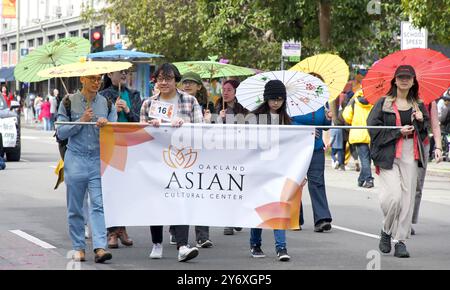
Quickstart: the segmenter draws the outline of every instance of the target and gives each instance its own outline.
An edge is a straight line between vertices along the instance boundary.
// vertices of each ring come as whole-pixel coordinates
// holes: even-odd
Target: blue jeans
[[[278,249],[286,248],[286,231],[284,230],[273,230],[274,234],[276,251],[280,250]],[[256,228],[252,228],[250,232],[250,245],[251,247],[255,246],[259,246],[260,247],[262,243],[262,237],[261,239],[262,233],[262,229]]]
[[[83,212],[83,205],[85,196],[89,191],[90,205],[89,210],[93,245],[93,249],[101,248],[105,250],[107,243],[107,236],[104,216],[102,196],[100,170],[100,159],[98,155],[94,156],[77,154],[67,149],[65,157],[65,165],[64,167],[65,181],[67,188],[67,200],[68,216],[69,232],[72,242],[73,250],[82,250],[86,249],[84,230],[85,220]]]
[[[332,160],[335,162],[338,161],[339,165],[343,165],[345,161],[344,150],[342,149],[336,149],[332,148],[331,153]],[[336,155],[337,155],[337,159],[336,160]]]
[[[308,183],[308,187],[311,199],[313,210],[314,220],[314,224],[316,225],[323,221],[331,222],[332,220],[331,214],[328,205],[326,193],[324,174],[325,166],[325,154],[323,150],[315,150],[307,173]],[[303,224],[303,207],[301,204],[300,219],[300,224]]]
[[[360,174],[358,179],[358,183],[362,185],[365,181],[372,181],[373,179],[371,169],[371,164],[370,149],[368,144],[355,144],[357,148],[357,150],[361,164],[361,169]]]
[[[48,118],[44,117],[43,120],[43,130],[46,131],[50,131],[51,129],[50,118]]]

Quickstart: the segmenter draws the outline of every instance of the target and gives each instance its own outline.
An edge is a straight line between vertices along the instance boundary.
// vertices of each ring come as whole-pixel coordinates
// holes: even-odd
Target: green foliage
[[[415,24],[426,26],[430,29],[434,37],[442,41],[449,41],[450,20],[450,0],[401,0],[381,1],[381,15],[370,15],[367,11],[368,0],[201,0],[106,0],[110,6],[101,12],[100,16],[109,21],[124,24],[127,29],[129,38],[139,50],[166,55],[168,61],[203,60],[210,55],[217,55],[231,60],[233,64],[268,70],[279,69],[282,40],[302,40],[302,58],[324,52],[337,53],[349,63],[371,63],[376,59],[399,49],[400,21],[409,19],[407,15],[411,14]],[[320,41],[319,20],[319,1],[330,3],[331,7],[331,30],[328,48],[323,48]],[[93,14],[87,10],[87,18],[94,18]]]
[[[198,59],[203,59],[208,55],[202,48],[199,36],[203,30],[201,24],[197,20],[197,1],[193,0],[166,0],[162,1],[158,0],[105,0],[110,6],[101,11],[101,15],[111,22],[116,22],[125,25],[129,38],[138,49],[143,51],[165,55],[168,61],[174,61]]]
[[[412,21],[415,26],[422,28],[424,27],[428,29],[431,40],[437,42],[445,44],[450,44],[450,0],[402,0],[402,6],[406,14],[411,16]]]

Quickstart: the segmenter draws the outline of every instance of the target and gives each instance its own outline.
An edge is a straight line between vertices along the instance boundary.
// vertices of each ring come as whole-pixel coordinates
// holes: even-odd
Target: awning
[[[2,67],[0,70],[0,82],[4,82],[13,81],[15,80],[14,73],[14,68],[16,67]]]

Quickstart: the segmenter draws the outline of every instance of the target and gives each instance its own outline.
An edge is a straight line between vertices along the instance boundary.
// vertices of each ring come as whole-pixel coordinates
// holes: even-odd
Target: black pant
[[[150,226],[150,228],[152,239],[152,243],[155,244],[162,244],[163,240],[163,226]]]
[[[177,249],[178,249],[182,246],[186,246],[188,243],[189,229],[189,225],[177,225],[173,227],[177,244]]]

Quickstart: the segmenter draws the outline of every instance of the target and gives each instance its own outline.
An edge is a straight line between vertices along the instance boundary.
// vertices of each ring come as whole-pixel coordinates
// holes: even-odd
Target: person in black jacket
[[[414,68],[408,65],[402,65],[395,71],[395,76],[391,82],[391,88],[386,97],[381,98],[376,104],[369,115],[367,122],[368,126],[401,126],[401,129],[369,129],[371,140],[371,155],[380,177],[380,183],[382,190],[380,194],[381,207],[384,215],[384,221],[379,247],[382,253],[391,253],[391,237],[398,241],[395,247],[395,257],[406,258],[410,256],[406,248],[405,241],[410,234],[418,171],[419,166],[422,166],[425,157],[422,143],[426,136],[429,120],[427,111],[418,95],[419,87]]]

